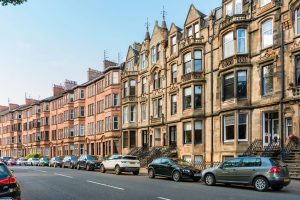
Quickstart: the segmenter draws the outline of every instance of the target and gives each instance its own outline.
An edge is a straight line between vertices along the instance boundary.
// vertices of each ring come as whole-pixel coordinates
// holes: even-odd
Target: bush
[[[38,153],[33,153],[31,154],[30,154],[25,157],[26,159],[33,158],[38,158],[42,157],[42,155]]]
[[[293,134],[288,137],[289,140],[294,142],[297,143],[299,142],[299,137],[295,134]]]

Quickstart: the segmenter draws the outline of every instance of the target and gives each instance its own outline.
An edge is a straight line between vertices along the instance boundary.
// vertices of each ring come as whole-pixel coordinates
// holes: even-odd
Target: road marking
[[[31,170],[44,173],[47,173],[47,171],[40,170],[34,169]]]
[[[100,185],[107,187],[108,187],[120,190],[126,190],[123,188],[117,187],[105,184],[97,182],[91,181],[88,180],[87,182],[95,184]]]
[[[61,176],[69,178],[73,178],[73,177],[66,175],[62,174],[54,173],[54,175]]]
[[[170,200],[172,199],[163,198],[165,197],[156,197],[159,199],[166,200]]]

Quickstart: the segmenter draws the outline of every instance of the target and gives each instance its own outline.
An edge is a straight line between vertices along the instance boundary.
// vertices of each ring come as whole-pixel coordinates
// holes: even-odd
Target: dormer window
[[[191,26],[187,28],[187,34],[188,38],[192,38],[193,31],[192,30],[192,26]]]
[[[231,1],[230,3],[226,4],[225,9],[226,7],[226,15],[231,16],[233,15],[233,5]]]
[[[151,58],[152,64],[155,64],[156,62],[156,47],[155,46],[151,48]]]
[[[172,37],[171,38],[171,54],[175,54],[177,51],[177,40],[176,35]]]
[[[243,12],[243,0],[235,0],[235,14],[242,14]]]
[[[225,10],[225,15],[232,16],[235,14],[238,15],[238,14],[242,14],[243,12],[243,0],[235,0],[233,4],[233,1],[227,4],[226,3]]]
[[[157,57],[156,55],[157,62],[160,58],[160,51],[161,45],[159,44],[157,44]]]
[[[272,2],[270,1],[272,0],[260,0],[260,6],[262,7]]]
[[[269,20],[265,22],[262,25],[262,47],[263,49],[273,45],[273,27],[272,20]]]
[[[134,61],[132,60],[128,62],[128,71],[133,71],[134,65]]]
[[[295,34],[296,36],[300,35],[300,8],[298,8],[295,12]]]
[[[145,69],[146,65],[146,61],[145,54],[144,52],[141,56],[141,69]]]
[[[195,38],[200,38],[200,27],[199,23],[198,23],[194,25],[195,31]]]

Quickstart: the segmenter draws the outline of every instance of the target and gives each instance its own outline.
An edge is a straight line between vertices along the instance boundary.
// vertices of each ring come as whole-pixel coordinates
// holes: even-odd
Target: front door
[[[142,133],[142,146],[144,147],[148,147],[148,135],[146,130],[143,130]]]
[[[170,146],[175,147],[176,147],[176,142],[177,144],[176,139],[176,126],[171,126],[169,129],[169,142]]]
[[[277,143],[279,138],[279,125],[278,112],[265,112],[267,113],[263,113],[263,144],[264,146],[268,146],[270,143],[275,142]]]

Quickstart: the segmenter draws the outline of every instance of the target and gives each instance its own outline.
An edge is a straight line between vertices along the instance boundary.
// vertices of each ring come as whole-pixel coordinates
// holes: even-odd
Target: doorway
[[[263,114],[263,144],[264,146],[268,146],[269,144],[274,142],[277,143],[279,138],[279,121],[278,116],[279,116],[278,112],[266,112],[264,113]]]

